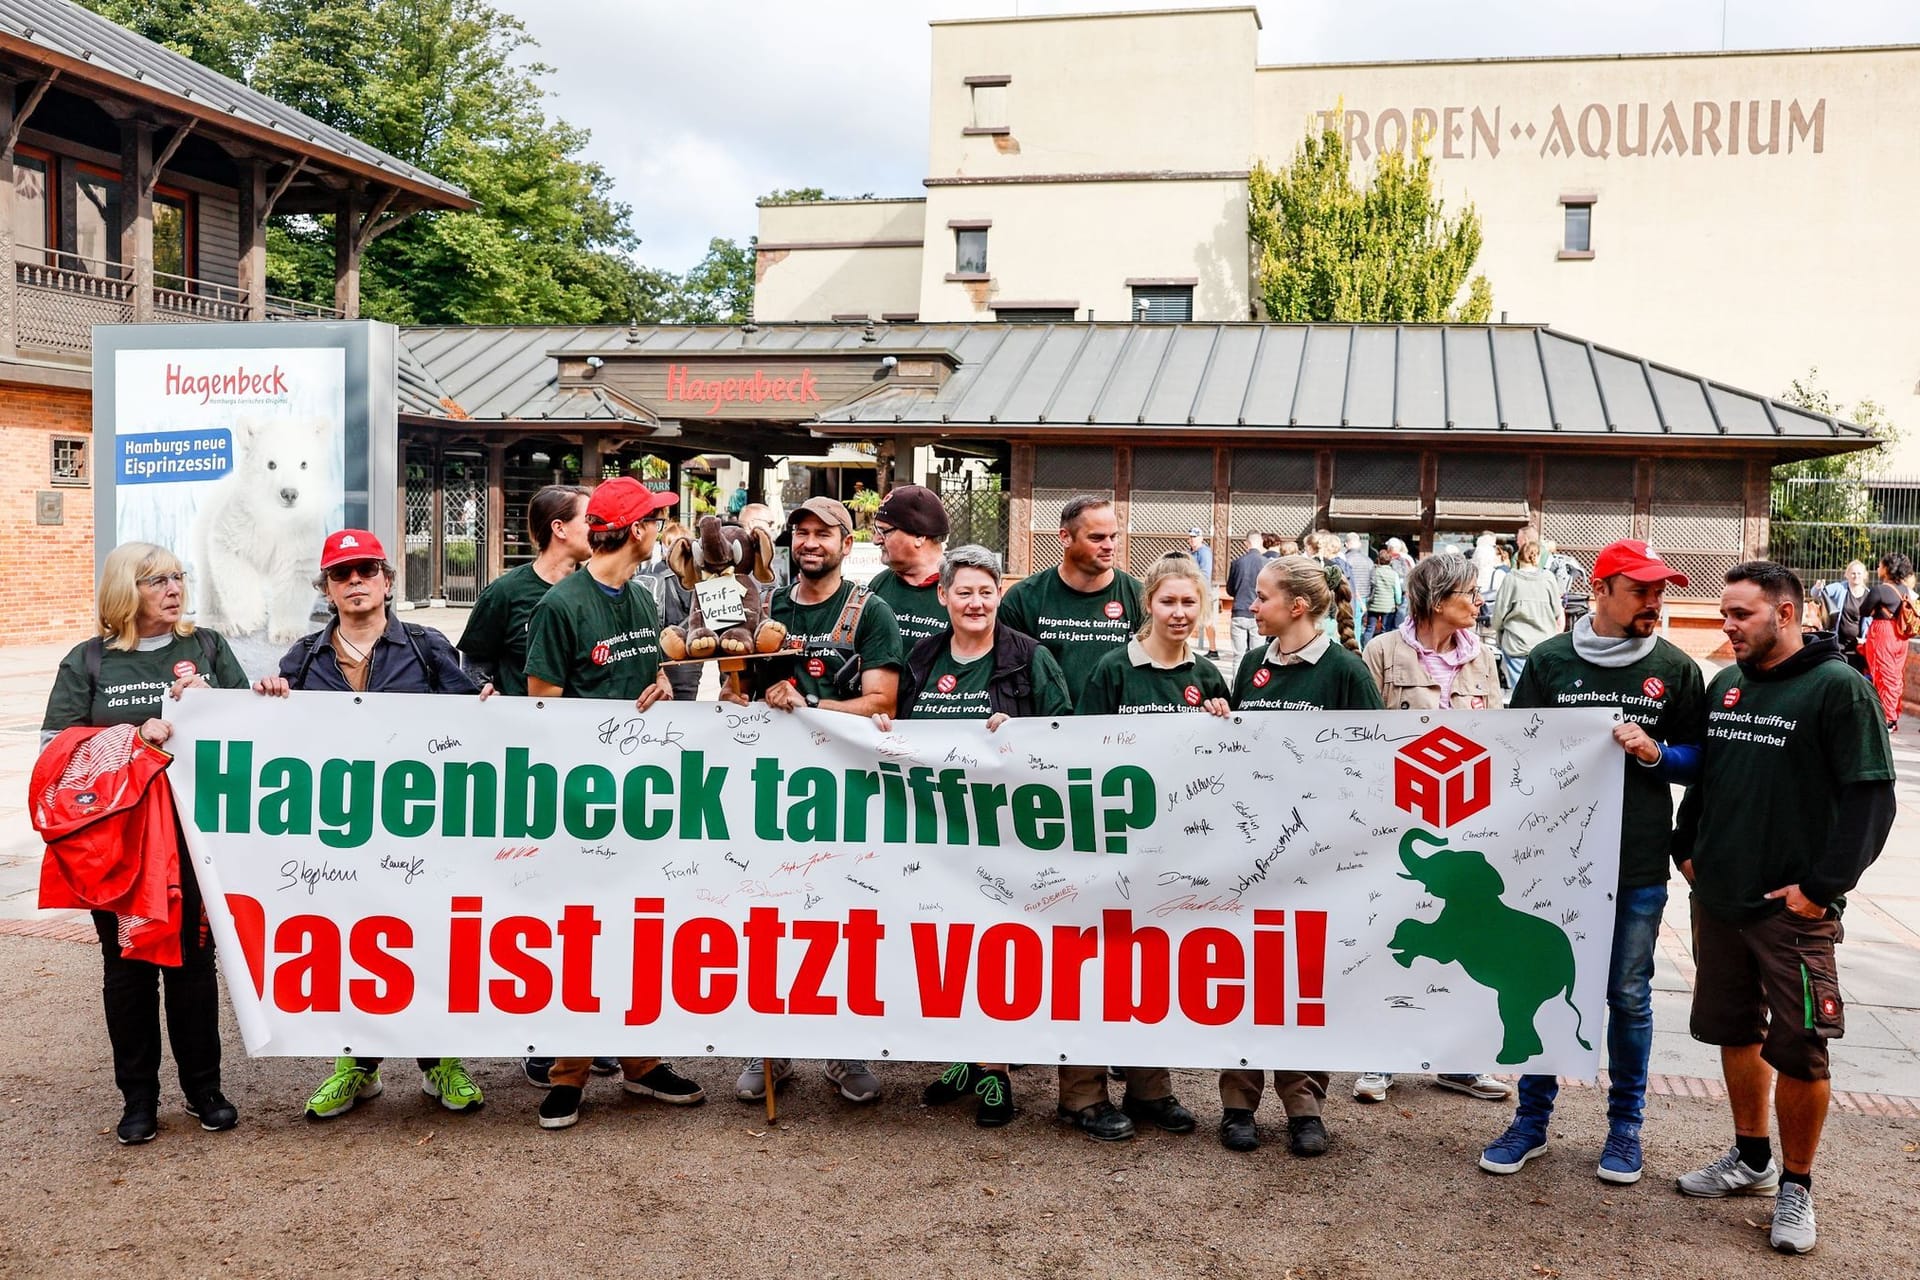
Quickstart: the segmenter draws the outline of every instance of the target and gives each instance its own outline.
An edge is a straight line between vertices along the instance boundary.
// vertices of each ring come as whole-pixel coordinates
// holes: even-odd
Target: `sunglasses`
[[[383,567],[380,561],[372,560],[345,563],[333,566],[325,571],[327,577],[332,583],[341,584],[349,581],[355,576],[368,580],[381,576]]]
[[[169,584],[184,585],[188,576],[182,571],[175,571],[170,573],[155,574],[135,579],[139,586],[151,589],[160,589]]]

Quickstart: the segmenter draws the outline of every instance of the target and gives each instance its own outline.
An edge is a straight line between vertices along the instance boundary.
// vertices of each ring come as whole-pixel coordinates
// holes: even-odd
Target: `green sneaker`
[[[314,1121],[333,1118],[349,1111],[361,1100],[376,1097],[384,1091],[377,1068],[362,1068],[353,1057],[336,1058],[334,1072],[324,1081],[307,1102],[305,1110],[306,1119]]]
[[[423,1072],[421,1090],[430,1097],[436,1097],[446,1109],[457,1112],[484,1105],[482,1092],[460,1060],[448,1057],[440,1059],[437,1064]]]

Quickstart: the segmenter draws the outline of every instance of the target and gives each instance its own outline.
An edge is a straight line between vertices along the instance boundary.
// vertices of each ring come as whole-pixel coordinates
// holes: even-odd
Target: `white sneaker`
[[[1394,1078],[1393,1073],[1365,1072],[1356,1077],[1353,1089],[1353,1096],[1356,1101],[1365,1102],[1381,1102],[1385,1100]]]
[[[1817,1242],[1814,1207],[1809,1189],[1796,1183],[1781,1183],[1779,1189],[1770,1232],[1770,1243],[1775,1250],[1797,1254],[1805,1254],[1813,1250]]]
[[[842,1097],[849,1101],[860,1103],[873,1102],[881,1092],[881,1083],[871,1070],[868,1063],[862,1060],[834,1060],[826,1063],[824,1069],[825,1077],[837,1087]]]
[[[1483,1100],[1498,1101],[1507,1099],[1513,1095],[1513,1086],[1491,1075],[1483,1073],[1449,1073],[1436,1075],[1435,1082],[1443,1087],[1464,1093]]]
[[[791,1059],[775,1059],[769,1060],[757,1058],[748,1060],[745,1068],[737,1079],[735,1093],[740,1101],[765,1101],[770,1066],[774,1088],[793,1074]]]
[[[1780,1184],[1780,1167],[1777,1160],[1771,1160],[1765,1170],[1754,1170],[1742,1162],[1736,1145],[1730,1148],[1723,1156],[1703,1168],[1681,1175],[1677,1181],[1679,1191],[1690,1196],[1706,1198],[1719,1198],[1736,1195],[1775,1196]],[[1809,1203],[1807,1210],[1809,1230],[1811,1226],[1811,1207]]]

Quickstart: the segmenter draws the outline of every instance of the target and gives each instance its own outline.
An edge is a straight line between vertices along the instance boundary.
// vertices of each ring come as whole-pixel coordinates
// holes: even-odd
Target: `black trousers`
[[[115,915],[97,910],[92,913],[103,951],[103,1001],[117,1084],[127,1102],[158,1103],[161,1054],[160,1005],[163,990],[168,1034],[183,1093],[192,1101],[220,1088],[219,998],[212,935],[204,920],[200,892],[184,851],[181,860],[181,966],[174,968],[121,957]]]

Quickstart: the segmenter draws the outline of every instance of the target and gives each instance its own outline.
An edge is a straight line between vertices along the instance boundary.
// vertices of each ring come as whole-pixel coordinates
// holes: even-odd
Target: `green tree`
[[[1848,419],[1867,429],[1877,442],[1872,448],[1778,465],[1772,471],[1769,557],[1799,571],[1809,581],[1836,578],[1849,560],[1864,559],[1871,563],[1884,516],[1869,480],[1900,433],[1879,403],[1861,399],[1849,414],[1819,382],[1817,368],[1810,368],[1805,378],[1793,380],[1781,399],[1817,414]]]
[[[371,245],[362,264],[362,313],[403,323],[593,323],[653,317],[674,288],[629,257],[637,242],[628,206],[613,199],[608,174],[583,156],[589,134],[549,116],[542,81],[551,70],[528,57],[534,43],[517,20],[481,0],[88,0],[101,12],[315,118],[464,188],[481,205],[477,211],[419,213]],[[277,217],[269,238],[269,289],[324,305],[332,302],[332,216]]]
[[[1249,225],[1257,294],[1270,320],[1278,322],[1485,322],[1492,313],[1491,289],[1483,273],[1468,277],[1481,248],[1481,225],[1471,204],[1448,219],[1432,178],[1430,158],[1417,149],[1411,162],[1401,153],[1382,154],[1369,181],[1357,183],[1351,156],[1340,134],[1331,128],[1307,135],[1290,165],[1278,170],[1258,162],[1249,176]]]

